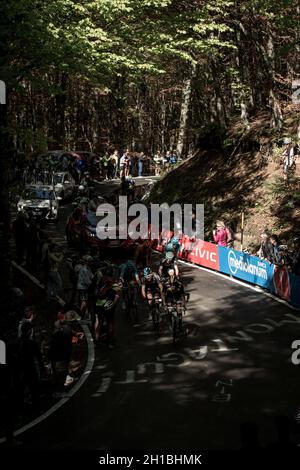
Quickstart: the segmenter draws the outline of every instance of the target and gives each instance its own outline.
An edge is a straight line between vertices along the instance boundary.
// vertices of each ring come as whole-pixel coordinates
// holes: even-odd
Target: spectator
[[[117,303],[119,299],[119,287],[113,283],[113,275],[112,271],[108,268],[104,276],[99,275],[98,280],[96,288],[96,305],[95,310],[96,314],[95,333],[95,339],[97,343],[100,339],[104,323],[106,320],[107,328],[107,341],[110,348],[114,348],[114,314]]]
[[[172,151],[169,156],[169,161],[170,165],[174,165],[176,164],[178,159],[177,155],[175,151]]]
[[[161,151],[159,150],[158,150],[153,159],[155,166],[155,176],[159,176],[163,167],[165,163],[165,159]]]
[[[143,167],[143,161],[145,160],[145,156],[144,152],[141,152],[138,156],[138,177],[142,177]]]
[[[123,176],[128,177],[129,173],[130,159],[130,155],[129,150],[126,150],[126,151],[122,156],[120,160],[120,175]]]
[[[291,139],[285,139],[286,148],[285,149],[282,155],[283,171],[283,172],[286,177],[288,173],[294,168],[295,164],[294,151],[294,147],[291,141]]]
[[[89,319],[88,304],[88,299],[89,289],[92,283],[93,277],[94,276],[92,271],[90,268],[90,264],[94,259],[90,256],[85,254],[80,260],[77,266],[75,266],[75,272],[77,276],[77,288],[78,296],[80,300],[80,309],[82,317],[86,316],[86,319]]]
[[[101,161],[101,165],[103,177],[105,180],[110,179],[109,174],[110,170],[110,166],[109,161],[110,163],[110,158],[108,154],[107,153],[102,157]]]
[[[34,321],[36,317],[36,315],[35,308],[33,306],[27,307],[25,307],[23,317],[20,321],[18,327],[18,337],[20,338],[22,334],[22,327],[24,323],[29,322],[32,326],[30,339],[34,339]]]
[[[257,254],[260,258],[264,259],[272,263],[273,259],[273,247],[270,241],[270,236],[267,231],[263,231],[265,232],[262,232],[260,237],[261,239],[261,243],[260,248]]]
[[[21,326],[21,334],[18,353],[21,381],[21,390],[24,397],[25,388],[28,388],[30,393],[33,407],[37,410],[39,410],[39,387],[40,379],[43,369],[42,355],[38,345],[32,338],[31,340],[33,325],[27,321]]]
[[[273,250],[272,257],[272,262],[275,264],[280,266],[283,265],[282,251],[280,247],[281,246],[278,236],[274,234],[270,236],[270,242],[272,246],[272,252]]]
[[[74,380],[71,376],[69,367],[71,358],[72,350],[72,344],[73,334],[78,335],[76,332],[73,332],[71,327],[67,322],[67,316],[70,312],[70,304],[66,304],[63,308],[58,314],[57,319],[54,325],[54,331],[51,338],[50,342],[49,351],[49,358],[51,362],[51,366],[54,380],[57,380],[57,374],[56,363],[59,362],[65,363],[65,367],[66,375],[64,383],[65,386],[70,385]],[[79,317],[74,310],[72,317],[76,320],[80,319],[80,315]]]
[[[233,241],[231,231],[225,226],[224,222],[220,221],[217,221],[216,225],[216,229],[213,230],[213,235],[215,243],[216,243],[220,246],[226,247],[231,245]]]
[[[117,168],[118,162],[118,153],[116,150],[110,157],[108,163],[108,174],[107,172],[108,179],[115,179],[116,177]]]
[[[24,211],[19,211],[17,215],[16,219],[13,223],[13,230],[15,239],[16,247],[17,263],[24,265],[24,259],[26,251],[27,239],[28,233],[27,216]]]
[[[57,247],[54,243],[50,243],[48,249],[49,270],[47,282],[47,300],[55,299],[61,289],[62,285],[62,281],[58,269],[64,255],[58,253]]]
[[[292,261],[293,271],[295,274],[300,275],[300,237],[295,237],[293,241],[293,250]]]
[[[40,228],[38,224],[34,220],[30,220],[28,229],[27,248],[26,265],[27,267],[35,272],[37,270],[38,264],[38,249],[40,241]]]

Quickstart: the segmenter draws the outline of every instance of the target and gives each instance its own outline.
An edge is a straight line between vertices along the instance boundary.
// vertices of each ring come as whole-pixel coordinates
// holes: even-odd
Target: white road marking
[[[206,346],[202,346],[195,350],[185,349],[185,352],[189,355],[195,360],[201,360],[207,356],[208,352],[208,347]]]
[[[221,339],[214,339],[210,341],[217,343],[218,348],[216,349],[211,349],[211,352],[229,352],[238,350],[240,348],[228,348],[225,344]]]
[[[105,393],[109,388],[111,384],[112,380],[110,377],[103,377],[101,384],[99,388],[96,393],[93,394],[92,397],[98,397]]]
[[[126,380],[124,381],[117,381],[114,383],[119,384],[131,384],[136,383],[134,384],[141,383],[147,383],[148,381],[147,379],[143,379],[135,380],[135,370],[127,370],[126,373]]]
[[[162,363],[158,362],[150,362],[148,363],[138,364],[137,368],[138,370],[137,374],[142,375],[146,373],[146,371],[147,367],[151,367],[154,368],[154,373],[156,374],[160,374],[164,372],[164,366]]]

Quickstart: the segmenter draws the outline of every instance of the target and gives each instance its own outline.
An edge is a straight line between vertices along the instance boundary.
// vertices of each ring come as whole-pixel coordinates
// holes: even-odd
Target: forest
[[[7,109],[10,146],[15,151],[27,153],[59,148],[103,151],[107,146],[152,152],[172,148],[184,157],[191,154],[198,148],[212,143],[221,144],[233,119],[239,119],[246,130],[251,118],[262,111],[269,113],[270,127],[280,133],[283,127],[282,108],[292,103],[292,84],[299,76],[299,14],[300,8],[297,0],[208,0],[48,0],[8,0],[0,6],[0,48],[0,75],[7,87]]]
[[[7,254],[3,262],[3,283],[9,271],[9,246],[10,220],[8,196],[10,187],[11,168],[19,154],[27,158],[50,149],[85,150],[102,153],[109,149],[143,151],[152,154],[157,151],[176,150],[178,156],[184,158],[196,154],[199,149],[226,149],[222,158],[233,156],[256,118],[263,115],[263,121],[257,121],[258,130],[267,136],[266,145],[287,135],[296,140],[300,138],[300,118],[297,97],[297,81],[300,77],[300,5],[296,0],[106,0],[7,0],[0,5],[0,78],[6,85],[6,105],[1,105],[0,124],[0,209],[3,220],[1,227],[1,251]],[[287,111],[293,126],[288,126],[284,116]],[[254,143],[249,138],[244,144],[250,146]],[[231,133],[235,125],[239,131]],[[234,158],[230,164],[235,167]]]

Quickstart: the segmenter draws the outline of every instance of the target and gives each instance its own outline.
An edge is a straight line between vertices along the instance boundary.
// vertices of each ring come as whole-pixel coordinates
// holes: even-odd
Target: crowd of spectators
[[[279,266],[285,266],[289,271],[294,273],[300,276],[300,237],[295,237],[290,248],[286,244],[282,244],[278,236],[269,232],[268,230],[264,230],[260,236],[261,240],[260,247],[256,255],[272,264]]]
[[[102,174],[103,172],[104,179],[114,179],[118,177],[122,178],[122,176],[129,177],[127,176],[139,177],[151,174],[159,175],[164,170],[166,170],[173,166],[179,161],[176,152],[169,150],[165,154],[159,150],[152,156],[149,153],[132,151],[127,149],[121,154],[116,150],[111,153],[107,152],[100,160],[100,167]]]

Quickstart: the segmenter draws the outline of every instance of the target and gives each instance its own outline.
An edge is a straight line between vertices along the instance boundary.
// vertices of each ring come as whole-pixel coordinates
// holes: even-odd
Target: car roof
[[[47,191],[53,190],[53,186],[51,185],[43,185],[35,184],[31,184],[25,189],[29,189],[44,190],[49,190]]]

